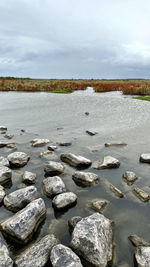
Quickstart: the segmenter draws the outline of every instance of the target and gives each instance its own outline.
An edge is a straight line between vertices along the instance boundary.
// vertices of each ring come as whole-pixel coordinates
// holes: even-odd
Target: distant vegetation
[[[24,78],[6,77],[0,77],[0,91],[14,91],[39,92],[37,91],[43,92],[66,93],[70,93],[77,90],[84,90],[88,87],[93,87],[96,93],[97,92],[122,91],[123,92],[123,94],[136,95],[150,95],[150,80],[138,79],[133,80],[135,79],[106,80],[102,79],[103,80],[93,79],[90,80],[80,79],[36,79]]]

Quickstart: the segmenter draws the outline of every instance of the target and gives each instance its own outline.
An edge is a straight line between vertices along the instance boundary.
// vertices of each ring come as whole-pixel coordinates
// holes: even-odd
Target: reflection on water
[[[135,185],[129,186],[122,180],[122,174],[128,170],[134,171],[140,178],[135,183],[138,187],[147,189],[150,184],[149,174],[150,172],[150,165],[146,164],[139,164],[139,155],[144,152],[150,152],[150,141],[149,134],[150,130],[149,117],[150,103],[131,99],[130,97],[125,97],[119,92],[104,93],[100,94],[93,92],[92,88],[88,88],[86,91],[76,92],[71,94],[29,93],[18,93],[12,92],[4,93],[0,93],[0,124],[8,126],[8,133],[15,135],[12,140],[16,143],[18,150],[28,153],[31,158],[27,165],[19,170],[13,170],[12,187],[11,185],[6,188],[7,193],[14,191],[21,182],[22,173],[26,170],[36,172],[38,179],[36,185],[45,202],[47,209],[47,215],[46,220],[42,223],[33,239],[37,240],[48,233],[55,233],[63,244],[69,245],[70,240],[70,236],[67,225],[67,221],[73,216],[87,216],[91,214],[92,210],[88,207],[88,203],[94,198],[104,198],[110,201],[109,207],[105,210],[104,214],[116,224],[113,226],[115,245],[115,261],[114,266],[118,266],[125,261],[130,266],[134,266],[133,259],[134,248],[128,240],[128,236],[135,233],[149,241],[147,234],[150,229],[150,223],[149,203],[141,203],[131,192]],[[97,160],[106,155],[114,156],[120,160],[121,164],[120,169],[108,170],[94,170],[90,168],[88,170],[100,175],[100,182],[93,186],[83,188],[75,184],[71,176],[75,169],[67,166],[65,170],[65,174],[61,175],[68,191],[72,191],[77,194],[78,198],[77,205],[65,212],[54,212],[50,199],[43,194],[41,183],[44,177],[44,163],[48,160],[45,158],[40,158],[39,154],[45,151],[47,147],[39,148],[35,148],[31,147],[30,140],[36,137],[48,138],[54,142],[68,141],[72,142],[72,146],[68,147],[60,147],[54,153],[58,162],[61,153],[71,152],[85,156],[93,161]],[[104,177],[125,194],[124,199],[119,199],[113,196],[105,187],[103,183]],[[113,147],[105,148],[104,143],[118,140],[125,142],[129,145],[123,147]],[[2,220],[14,214],[1,206],[0,209],[1,220]],[[19,253],[18,247],[14,244],[8,242],[12,255]],[[98,134],[94,136],[90,136],[85,133],[89,128],[95,130]],[[7,156],[11,151],[5,148],[0,148],[1,155]],[[88,147],[99,147],[100,149],[96,152],[92,152]],[[89,112],[89,116],[85,116],[85,112]],[[25,129],[25,132],[21,132],[20,129]],[[0,139],[4,139],[1,134]]]

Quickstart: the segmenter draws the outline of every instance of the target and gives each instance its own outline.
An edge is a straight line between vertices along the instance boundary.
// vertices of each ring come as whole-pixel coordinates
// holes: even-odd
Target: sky
[[[11,76],[20,77],[43,78],[109,78],[113,79],[120,78],[150,78],[150,35],[149,31],[150,23],[150,0],[56,0],[0,0],[0,76]]]

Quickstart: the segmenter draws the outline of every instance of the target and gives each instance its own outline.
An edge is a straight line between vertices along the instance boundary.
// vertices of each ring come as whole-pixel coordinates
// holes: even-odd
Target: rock
[[[141,246],[137,248],[135,254],[135,259],[138,267],[149,267],[150,265],[150,245],[149,247],[145,247]]]
[[[7,127],[5,126],[0,125],[0,131],[4,131],[2,130],[7,131]]]
[[[9,167],[9,163],[8,159],[2,156],[0,156],[0,165],[2,165],[8,167]]]
[[[52,161],[48,161],[46,165],[45,166],[44,171],[46,174],[47,175],[53,176],[58,175],[63,173],[65,168],[64,164],[57,162]]]
[[[105,267],[112,261],[113,253],[112,254],[113,247],[113,243],[112,238],[113,240],[112,232],[111,221],[108,219],[103,215],[98,213],[94,213],[94,214],[83,219],[77,223],[72,234],[72,239],[70,244],[71,248],[75,251],[76,254],[80,256],[87,261],[89,267],[90,266],[101,267]]]
[[[64,183],[60,177],[58,176],[52,176],[54,177],[49,177],[44,179],[43,182],[43,189],[45,194],[50,197],[54,197],[54,196],[64,192],[66,192],[65,184]]]
[[[49,147],[48,145],[48,150],[51,151],[55,151],[57,148],[57,146],[51,145]]]
[[[58,142],[56,143],[60,146],[71,146],[72,144],[72,142]]]
[[[112,184],[107,180],[105,178],[104,182],[105,186],[114,194],[115,194],[116,197],[123,198],[124,196],[122,192],[120,191],[122,190],[120,190]]]
[[[60,156],[62,161],[67,163],[71,166],[76,167],[89,167],[91,164],[92,163],[91,160],[90,160],[86,158],[81,156],[77,156],[71,153],[67,154],[61,154],[61,156]]]
[[[7,133],[4,137],[8,139],[12,139],[14,136],[15,135],[8,134]]]
[[[85,115],[88,116],[89,114],[89,112],[85,112]]]
[[[115,168],[119,168],[120,164],[119,160],[113,157],[109,156],[105,156],[102,160],[96,161],[93,163],[92,167],[95,169],[104,169]]]
[[[25,132],[25,129],[21,129],[21,132]]]
[[[84,266],[82,265],[80,260],[78,256],[69,248],[61,244],[58,244],[52,248],[51,255],[50,257],[51,261],[53,267],[58,267],[62,266],[67,267],[80,267]]]
[[[111,142],[109,143],[105,143],[105,147],[116,146],[126,146],[127,144],[123,142]]]
[[[91,208],[96,211],[101,213],[110,202],[104,199],[99,198],[97,199],[93,199],[91,203]]]
[[[130,241],[131,241],[133,245],[137,247],[140,246],[150,246],[150,243],[149,243],[143,239],[136,235],[132,235],[128,237]]]
[[[33,139],[31,142],[33,147],[40,147],[45,145],[51,142],[50,141],[49,139],[43,139],[35,138],[37,139]]]
[[[6,147],[13,150],[16,150],[17,148],[15,144],[7,144]]]
[[[2,232],[7,238],[7,236],[18,243],[25,244],[31,240],[33,235],[37,229],[40,223],[42,222],[46,215],[46,210],[44,200],[40,198],[35,200],[30,203],[23,209],[18,212],[1,223],[0,226]]]
[[[0,266],[3,267],[13,267],[13,262],[11,258],[10,257],[9,252],[6,246],[0,238]]]
[[[12,176],[12,172],[8,167],[1,165],[0,166],[0,184],[4,184],[10,181],[11,181]]]
[[[69,231],[72,232],[74,229],[77,223],[82,220],[82,217],[78,216],[76,216],[72,217],[72,218],[68,220]]]
[[[86,130],[86,133],[90,135],[91,136],[93,136],[97,134],[97,132],[90,130]]]
[[[2,134],[6,134],[7,130],[3,130],[1,131],[0,132]]]
[[[132,185],[138,178],[134,172],[130,171],[126,171],[123,175],[124,176],[122,176],[124,180],[128,185]]]
[[[18,184],[16,188],[19,189],[26,188],[28,186],[26,184],[22,183],[20,184]]]
[[[150,195],[141,189],[137,187],[132,190],[132,191],[140,200],[144,202],[148,202],[150,199]]]
[[[4,187],[0,185],[0,204],[1,204],[6,194],[5,191]]]
[[[6,196],[5,196],[4,200],[4,204],[7,209],[12,211],[16,212],[23,208],[32,201],[38,198],[38,194],[37,189],[33,186],[29,186],[21,189],[19,189],[11,193]]]
[[[150,153],[144,153],[146,154],[141,154],[140,158],[140,162],[145,163],[150,163]]]
[[[41,152],[39,155],[40,158],[48,158],[51,154],[52,156],[52,152],[47,150],[48,151]]]
[[[54,207],[54,208],[59,210],[68,208],[76,204],[77,200],[77,196],[74,193],[70,192],[66,192],[68,193],[63,193],[56,196],[54,198],[52,201],[52,203]]]
[[[57,130],[63,130],[65,128],[61,127],[58,127]]]
[[[103,146],[100,145],[96,146],[88,147],[88,149],[92,152],[98,152],[102,147]]]
[[[26,153],[22,152],[16,152],[9,154],[7,158],[8,158],[10,165],[10,166],[15,167],[22,167],[26,165],[30,158]]]
[[[15,266],[18,267],[28,267],[26,266],[33,267],[44,267],[49,260],[50,254],[51,251],[53,247],[59,243],[59,242],[54,235],[47,235],[44,237],[39,241],[32,245],[21,253],[15,260]]]
[[[25,171],[22,177],[22,182],[28,184],[34,184],[36,182],[37,178],[36,174],[28,171]]]
[[[94,174],[95,173],[85,172],[81,172],[77,171],[72,175],[72,179],[78,184],[84,185],[86,186],[91,185],[98,182],[99,179],[98,175]]]
[[[0,148],[6,147],[7,146],[11,144],[12,143],[7,142],[9,141],[0,140]]]

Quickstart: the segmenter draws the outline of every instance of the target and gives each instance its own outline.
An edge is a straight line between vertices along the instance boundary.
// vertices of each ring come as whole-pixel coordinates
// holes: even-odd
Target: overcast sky
[[[0,0],[0,76],[17,76],[41,78],[126,78],[137,77],[150,78],[150,0],[56,0]]]

